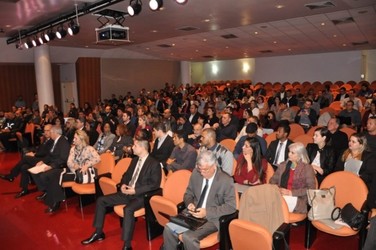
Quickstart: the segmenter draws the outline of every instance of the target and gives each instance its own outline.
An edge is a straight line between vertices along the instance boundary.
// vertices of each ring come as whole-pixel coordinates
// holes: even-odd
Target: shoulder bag
[[[331,217],[332,211],[334,210],[335,206],[335,188],[334,186],[328,189],[308,189],[307,192],[308,199],[308,203],[311,207],[311,208],[308,213],[308,216],[309,220],[317,220],[330,219]]]
[[[93,183],[95,182],[95,178],[97,175],[97,170],[93,167],[88,167],[86,174],[82,173],[81,170],[82,169],[77,169],[75,172],[76,175],[75,180],[76,183],[83,184]]]

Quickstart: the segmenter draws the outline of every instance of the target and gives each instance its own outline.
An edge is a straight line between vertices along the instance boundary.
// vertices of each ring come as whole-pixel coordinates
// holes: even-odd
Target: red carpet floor
[[[22,250],[37,249],[41,250],[60,249],[82,249],[86,250],[95,249],[103,250],[116,249],[121,249],[123,243],[120,238],[121,231],[118,217],[114,214],[108,214],[106,218],[104,230],[106,234],[106,239],[101,242],[97,242],[87,246],[81,246],[80,241],[90,236],[93,231],[92,222],[94,214],[95,204],[91,204],[84,207],[84,218],[82,218],[78,203],[78,197],[72,197],[67,199],[66,203],[62,204],[61,208],[56,214],[50,215],[43,213],[46,207],[43,203],[35,199],[40,193],[36,191],[35,186],[30,186],[32,193],[19,199],[15,199],[14,195],[20,191],[19,186],[19,177],[12,183],[0,179],[0,249],[11,250]],[[343,238],[332,236],[319,232],[316,240],[311,249],[315,250],[350,249],[357,249],[357,236]],[[138,250],[150,249],[154,250],[158,250],[163,240],[161,235],[150,242],[146,240],[145,221],[141,218],[136,223],[136,229],[132,243],[133,249]],[[299,250],[304,249],[304,226],[293,227],[291,232],[290,243],[291,250]],[[19,159],[19,154],[15,153],[0,153],[0,173],[8,173]],[[217,249],[217,245],[209,249]]]

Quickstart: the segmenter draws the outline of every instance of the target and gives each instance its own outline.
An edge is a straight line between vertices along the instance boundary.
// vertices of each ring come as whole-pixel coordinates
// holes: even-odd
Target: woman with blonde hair
[[[312,167],[309,163],[309,158],[305,146],[301,142],[292,143],[289,147],[288,160],[277,165],[278,168],[270,180],[270,184],[276,184],[279,186],[281,194],[285,196],[293,196],[297,197],[297,203],[293,211],[295,213],[307,213],[307,189],[314,189],[316,185],[315,184],[315,176],[314,171]]]

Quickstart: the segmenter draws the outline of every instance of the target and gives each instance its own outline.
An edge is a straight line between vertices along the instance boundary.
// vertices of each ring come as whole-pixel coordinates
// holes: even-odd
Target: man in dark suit
[[[63,135],[62,137],[62,131],[60,126],[55,125],[51,127],[51,138],[54,142],[49,154],[41,161],[36,164],[36,166],[44,164],[44,170],[37,174],[33,174],[32,176],[38,188],[38,190],[44,192],[36,198],[39,200],[43,200],[46,195],[46,191],[51,181],[59,180],[59,177],[67,163],[68,158],[70,149],[70,145],[67,140]],[[60,205],[60,202],[51,202],[45,212],[52,213],[59,209]]]
[[[17,194],[16,198],[20,197],[28,193],[27,189],[29,182],[29,174],[28,169],[34,166],[40,161],[48,154],[51,149],[53,145],[53,141],[50,137],[50,130],[52,125],[48,124],[44,126],[44,133],[45,141],[41,144],[36,152],[30,152],[26,153],[23,157],[12,169],[9,174],[5,175],[0,175],[0,178],[13,182],[14,178],[21,174],[20,186],[22,189],[21,193]],[[20,196],[19,195],[22,193],[22,195]]]
[[[123,249],[132,249],[131,244],[135,223],[134,212],[144,206],[144,194],[148,192],[159,188],[161,180],[161,168],[158,161],[148,154],[149,142],[140,138],[136,138],[132,147],[134,153],[137,157],[133,158],[129,168],[122,178],[120,184],[120,189],[117,193],[103,196],[97,200],[95,215],[93,223],[93,227],[95,227],[95,232],[88,238],[80,242],[84,245],[90,244],[98,240],[102,240],[106,237],[103,231],[104,220],[106,213],[106,208],[118,205],[126,205],[124,208],[124,218],[122,227],[123,229],[122,238],[125,242]]]
[[[2,144],[3,145],[5,150],[9,150],[11,148],[11,144],[8,140],[12,138],[17,138],[16,135],[17,132],[23,132],[24,124],[24,122],[22,116],[21,110],[17,110],[15,113],[11,112],[7,114],[8,116],[4,123],[2,128],[0,130],[0,144]]]
[[[162,122],[160,122],[155,125],[153,129],[154,134],[156,139],[154,143],[153,150],[152,148],[151,154],[154,158],[165,166],[166,166],[166,162],[172,152],[174,147],[175,147],[173,141],[172,137],[167,134],[167,130],[166,125]]]
[[[219,230],[219,217],[236,212],[236,202],[234,186],[232,178],[220,170],[218,166],[215,154],[212,151],[206,150],[200,153],[197,159],[196,166],[191,175],[188,186],[184,195],[184,201],[188,212],[197,218],[206,218],[207,222],[195,231],[189,230],[182,232],[183,243],[186,250],[200,249],[199,241],[208,235]],[[175,225],[172,223],[166,225],[163,233],[164,241],[163,249],[168,250],[175,249],[178,244],[178,234],[171,228]]]
[[[289,107],[296,106],[298,105],[298,101],[296,97],[296,95],[293,95],[291,90],[287,90],[286,93],[286,97],[283,99],[286,99],[288,106]]]
[[[347,92],[346,89],[347,88],[341,87],[338,94],[337,95],[334,100],[335,101],[343,101],[344,99],[349,97],[349,95],[345,92]]]
[[[280,124],[277,130],[277,134],[276,135],[277,139],[271,142],[266,152],[266,159],[273,167],[275,171],[277,168],[277,164],[278,164],[288,159],[288,148],[289,146],[292,142],[288,137],[290,133],[290,128],[289,124],[286,122]]]
[[[197,123],[198,121],[198,120],[200,113],[198,111],[198,106],[195,104],[191,104],[190,108],[189,111],[190,109],[190,114],[187,115],[187,121],[188,121],[193,125]]]

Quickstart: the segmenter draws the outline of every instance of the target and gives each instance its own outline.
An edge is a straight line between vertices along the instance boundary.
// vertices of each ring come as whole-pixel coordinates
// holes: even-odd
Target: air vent
[[[262,53],[271,53],[274,51],[270,50],[262,50],[258,52]]]
[[[363,41],[359,42],[354,42],[350,43],[354,46],[358,46],[367,45],[370,43],[367,41]]]
[[[311,10],[323,8],[330,7],[335,7],[335,4],[329,1],[324,1],[322,2],[318,2],[306,4],[304,6],[310,9]]]
[[[236,35],[232,34],[228,34],[220,36],[226,39],[231,39],[238,38]]]
[[[178,30],[185,31],[192,31],[197,30],[200,28],[189,26],[183,26],[185,27],[178,28]]]
[[[172,45],[166,44],[160,44],[156,46],[158,46],[164,48],[168,48],[172,47]]]
[[[209,55],[206,55],[201,57],[205,58],[215,58],[213,56]]]
[[[345,18],[333,20],[331,20],[334,25],[337,25],[349,23],[353,23],[354,21],[355,20],[351,17],[347,17]]]

